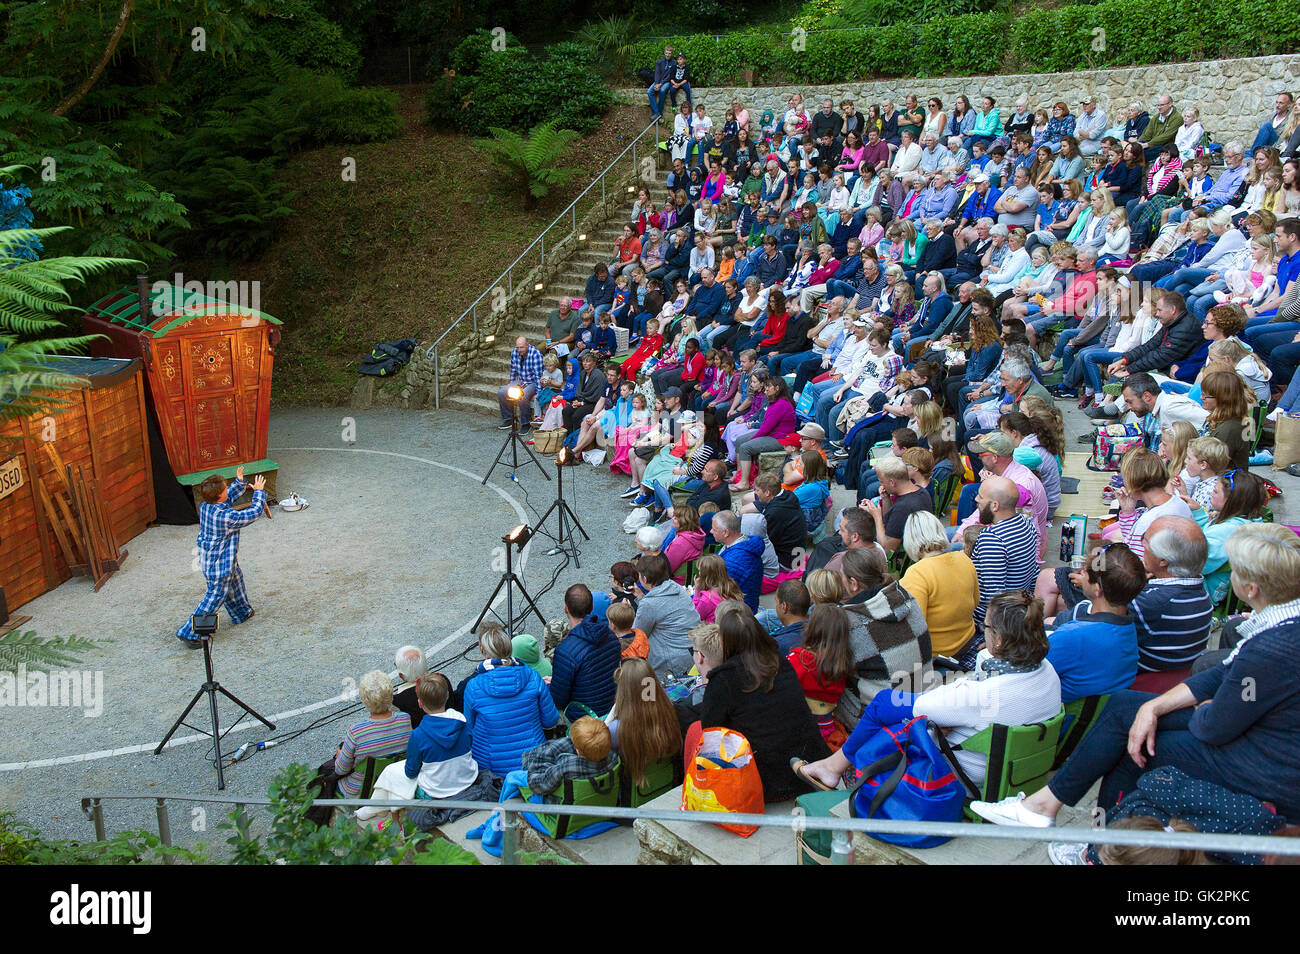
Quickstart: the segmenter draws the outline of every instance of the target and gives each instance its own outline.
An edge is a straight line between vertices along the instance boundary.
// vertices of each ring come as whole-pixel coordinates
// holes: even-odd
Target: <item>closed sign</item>
[[[16,457],[12,457],[0,463],[0,500],[19,489],[23,484],[23,475],[20,460]]]

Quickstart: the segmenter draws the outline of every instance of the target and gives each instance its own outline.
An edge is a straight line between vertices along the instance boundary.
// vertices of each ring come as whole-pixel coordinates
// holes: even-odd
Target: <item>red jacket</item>
[[[683,381],[696,381],[700,379],[703,374],[706,367],[706,360],[704,354],[698,352],[690,358],[683,361],[681,369]]]
[[[760,342],[760,347],[767,346],[776,346],[783,339],[789,318],[789,314],[784,312],[779,315],[773,315],[769,313],[764,329],[765,336]]]

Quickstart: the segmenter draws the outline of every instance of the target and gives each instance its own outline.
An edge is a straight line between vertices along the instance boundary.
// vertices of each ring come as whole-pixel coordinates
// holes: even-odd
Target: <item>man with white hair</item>
[[[1233,140],[1223,146],[1224,167],[1215,178],[1209,191],[1195,197],[1191,201],[1191,208],[1200,207],[1213,211],[1231,203],[1249,171],[1248,165],[1244,161],[1244,150],[1240,142]],[[1169,222],[1181,222],[1191,209],[1172,208],[1169,217]]]
[[[419,647],[412,645],[405,645],[396,650],[395,661],[399,686],[403,687],[393,695],[393,703],[396,708],[410,716],[412,727],[417,727],[424,714],[420,708],[415,684],[420,677],[427,674],[427,665],[424,653]]]
[[[921,137],[921,156],[918,168],[924,174],[928,175],[942,170],[951,159],[951,154],[946,146],[940,143],[937,136],[932,132],[924,132]]]
[[[928,184],[907,217],[915,221],[920,228],[925,228],[932,221],[940,223],[941,228],[953,212],[959,198],[959,194],[955,187],[951,185],[949,176],[945,172],[936,170],[927,176]]]

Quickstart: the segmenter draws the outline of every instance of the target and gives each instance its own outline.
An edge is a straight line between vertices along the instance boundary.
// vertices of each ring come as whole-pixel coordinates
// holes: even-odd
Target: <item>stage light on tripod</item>
[[[518,385],[511,385],[507,388],[506,395],[508,400],[512,402],[518,402],[522,400],[524,393],[523,388]]]
[[[556,457],[556,464],[559,466],[564,466],[570,464],[572,452],[567,446],[562,446]]]
[[[502,538],[502,542],[515,545],[521,548],[526,545],[532,536],[532,529],[526,524],[522,524],[515,527],[506,535]]]

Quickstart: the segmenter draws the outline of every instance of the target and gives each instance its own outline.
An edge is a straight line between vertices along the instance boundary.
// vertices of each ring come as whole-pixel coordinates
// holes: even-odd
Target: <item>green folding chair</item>
[[[1055,716],[1044,722],[1013,726],[996,723],[956,745],[949,745],[942,734],[938,736],[941,747],[969,793],[970,799],[995,802],[1015,793],[1035,791],[1045,783],[1054,763],[1065,715],[1063,707]],[[957,751],[981,752],[987,756],[987,769],[982,784],[976,784],[964,770],[954,756]],[[977,822],[982,820],[966,807],[967,817]]]
[[[646,781],[644,785],[638,785],[632,778],[630,773],[624,765],[620,765],[620,806],[634,808],[642,806],[676,787],[681,786],[684,780],[684,760],[679,756],[674,758],[663,759],[646,766]]]
[[[609,807],[615,807],[619,804],[621,762],[617,762],[610,770],[599,776],[589,779],[565,779],[557,793],[559,797],[558,804]],[[533,813],[548,835],[554,838],[565,838],[592,825],[611,820],[596,816],[556,815],[544,813],[544,806],[540,805],[537,812]],[[520,798],[527,801],[534,793],[525,786],[521,788]]]
[[[406,753],[402,752],[390,756],[368,757],[365,762],[363,784],[358,797],[364,799],[372,797],[374,783],[385,768],[396,762],[406,760]]]

